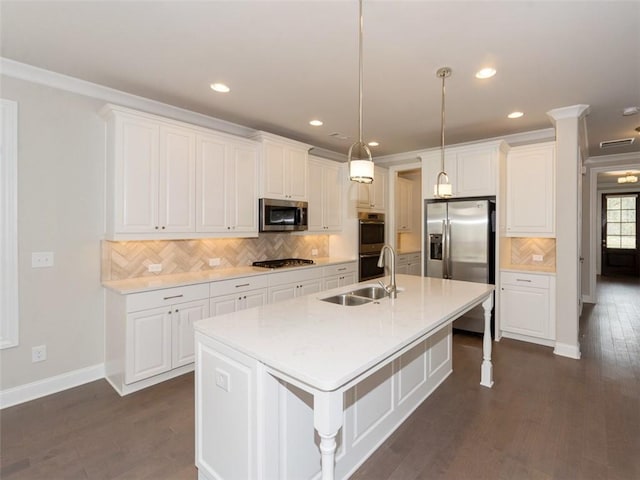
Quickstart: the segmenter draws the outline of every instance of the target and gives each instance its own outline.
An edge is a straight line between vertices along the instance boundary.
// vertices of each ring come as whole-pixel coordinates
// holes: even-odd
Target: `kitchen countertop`
[[[104,281],[101,285],[120,294],[129,294],[194,284],[225,280],[258,275],[266,275],[276,272],[288,271],[292,269],[304,269],[321,267],[330,265],[357,261],[356,259],[329,257],[313,258],[315,264],[272,269],[248,266],[218,269],[214,268],[204,271],[148,276],[122,280]]]
[[[408,254],[421,253],[421,250],[419,249],[405,249],[401,250],[397,250],[396,253],[399,255]]]
[[[530,273],[534,273],[555,274],[556,272],[555,267],[550,267],[534,265],[509,265],[505,266],[501,266],[500,269],[502,271],[516,272]]]
[[[386,298],[360,306],[344,306],[322,301],[320,299],[352,290],[357,287],[342,287],[277,303],[235,312],[199,321],[194,324],[195,331],[214,339],[316,389],[330,391],[337,389],[422,336],[427,335],[479,302],[495,289],[493,285],[397,274],[398,299]],[[359,285],[370,285],[376,282],[363,282]]]

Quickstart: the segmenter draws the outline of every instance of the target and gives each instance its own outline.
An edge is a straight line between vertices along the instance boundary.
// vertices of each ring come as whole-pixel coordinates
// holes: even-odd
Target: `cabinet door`
[[[159,196],[158,221],[160,231],[169,232],[195,232],[195,135],[190,131],[177,127],[160,127]]]
[[[351,285],[357,282],[357,280],[356,273],[352,272],[349,272],[340,277],[340,285],[338,286],[346,286]]]
[[[170,370],[172,361],[171,354],[171,307],[163,307],[129,314],[127,320],[125,380],[126,385]]]
[[[257,152],[255,148],[250,146],[238,145],[232,147],[232,156],[233,166],[229,169],[233,171],[232,191],[230,193],[230,216],[232,230],[240,232],[257,232],[258,228],[257,219],[257,207],[258,203],[257,190]]]
[[[342,167],[335,165],[325,165],[324,172],[324,225],[328,231],[338,231],[342,230],[343,205],[342,196],[343,184],[344,180]],[[313,182],[314,176],[309,175],[309,177]]]
[[[503,285],[501,289],[500,302],[501,311],[500,315],[501,321],[501,327],[504,331],[522,334],[536,337],[549,338],[549,330],[548,326],[550,321],[549,312],[549,292],[547,289],[523,287],[512,285]]]
[[[374,207],[373,188],[372,184],[367,184],[357,183],[358,193],[358,208],[365,209],[370,209]],[[375,182],[378,179],[374,179]]]
[[[173,308],[172,319],[172,367],[175,368],[195,362],[194,361],[194,337],[193,322],[209,317],[209,299],[204,299],[197,301],[175,305]]]
[[[296,294],[296,288],[298,284],[288,284],[271,287],[269,287],[268,291],[269,299],[269,303],[275,303],[286,300],[290,299],[295,298]]]
[[[399,274],[408,274],[408,272],[409,266],[406,264],[402,265],[397,265],[396,268],[396,273]]]
[[[455,184],[455,195],[462,197],[484,196],[496,195],[497,191],[496,185],[497,177],[497,155],[494,148],[486,149],[460,151],[455,154],[456,169]]]
[[[286,199],[285,174],[286,163],[285,152],[285,146],[283,145],[265,141],[263,149],[262,170],[262,180],[263,184],[262,191],[262,196],[266,198],[282,199]]]
[[[408,265],[408,272],[406,272],[410,275],[421,276],[421,264],[418,262],[413,262]]]
[[[507,220],[507,236],[530,236],[551,237],[555,236],[555,146],[552,142],[545,144],[512,148],[507,157],[507,202],[506,206]]]
[[[255,290],[244,293],[243,296],[244,303],[243,308],[251,308],[266,305],[268,300],[267,295],[267,289],[261,289],[259,290]]]
[[[341,276],[335,275],[336,276],[327,277],[323,279],[323,290],[327,290],[340,287],[341,286]]]
[[[309,183],[308,210],[308,231],[323,232],[325,230],[325,187],[325,170],[323,164],[317,161],[309,160],[309,176],[311,180]]]
[[[308,177],[308,155],[307,150],[289,147],[284,151],[287,157],[287,161],[285,171],[285,184],[286,188],[285,193],[286,197],[293,200],[303,201],[307,201],[308,197],[307,193]]]
[[[212,317],[238,311],[241,300],[241,295],[237,294],[231,294],[229,295],[223,295],[210,298],[210,312],[209,312]]]
[[[197,135],[196,160],[197,181],[196,192],[196,228],[198,232],[227,232],[229,224],[228,217],[228,190],[230,186],[227,181],[227,170],[229,166],[227,160],[227,143],[214,136]]]
[[[312,280],[308,280],[303,282],[300,282],[299,286],[296,290],[296,297],[298,297],[311,294],[318,293],[322,290],[322,279],[316,279]]]
[[[407,232],[412,230],[412,226],[411,222],[413,214],[413,182],[402,178],[398,178],[396,184],[397,191],[396,198],[396,227],[399,232]]]
[[[387,183],[388,178],[388,174],[386,169],[379,168],[375,168],[375,176],[373,185],[373,203],[376,210],[384,211],[386,207]]]
[[[441,155],[440,151],[431,151],[422,155],[422,187],[424,198],[435,198],[434,191],[434,187],[436,184],[438,175],[441,171]],[[453,187],[453,194],[456,195],[456,165],[455,158],[450,151],[445,151],[445,170]]]
[[[158,151],[159,135],[159,128],[157,124],[147,120],[118,114],[115,118],[114,128],[115,132],[113,189],[114,193],[114,232],[119,233],[145,233],[157,231],[158,223],[158,195],[159,155]]]

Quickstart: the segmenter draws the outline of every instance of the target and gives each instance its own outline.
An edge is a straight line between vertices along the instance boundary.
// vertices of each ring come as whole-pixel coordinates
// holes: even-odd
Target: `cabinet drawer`
[[[323,277],[338,275],[355,272],[356,270],[356,262],[352,262],[348,263],[326,266],[324,267],[323,272]]]
[[[321,279],[322,277],[322,268],[312,267],[311,268],[295,269],[284,272],[275,272],[268,275],[269,279],[269,286],[274,286],[300,282],[308,280]]]
[[[209,298],[209,286],[207,283],[157,290],[127,295],[127,312],[132,312],[196,300]]]
[[[409,263],[409,259],[410,255],[408,254],[400,254],[402,255],[398,255],[396,263],[397,266],[406,265],[410,264]]]
[[[501,284],[506,285],[514,285],[548,289],[550,284],[550,279],[548,275],[540,275],[523,273],[509,272],[501,272]]]
[[[412,253],[414,254],[409,254],[409,263],[420,263],[421,259],[421,254],[419,253]]]
[[[268,275],[257,275],[249,277],[244,277],[221,281],[213,282],[210,285],[210,296],[213,297],[220,295],[224,295],[248,291],[253,289],[266,288],[268,285]]]

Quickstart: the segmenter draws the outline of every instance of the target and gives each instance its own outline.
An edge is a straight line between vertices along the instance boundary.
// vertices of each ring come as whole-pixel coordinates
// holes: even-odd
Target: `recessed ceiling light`
[[[227,85],[220,83],[212,83],[210,86],[212,90],[222,93],[227,93],[231,90],[230,89]]]
[[[315,126],[322,126],[323,124],[324,123],[320,120],[314,119],[309,122],[310,125]]]
[[[524,114],[523,112],[515,111],[507,115],[508,118],[513,119],[521,118]]]
[[[375,141],[372,141],[368,143],[368,146],[375,147],[379,146],[379,142]]]
[[[476,78],[481,79],[485,79],[493,77],[496,73],[495,69],[490,67],[486,67],[478,71],[475,75]]]

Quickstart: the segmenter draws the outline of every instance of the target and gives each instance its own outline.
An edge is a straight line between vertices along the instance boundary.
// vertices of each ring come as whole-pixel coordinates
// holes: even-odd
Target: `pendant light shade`
[[[449,177],[445,170],[445,79],[451,76],[452,70],[448,67],[442,67],[436,72],[436,76],[442,80],[441,93],[441,170],[438,174],[436,183],[434,186],[434,196],[438,198],[444,198],[451,197],[453,193],[452,186],[449,182]]]
[[[361,183],[372,183],[374,179],[374,165],[369,147],[362,141],[362,120],[363,75],[362,44],[363,23],[362,4],[362,0],[359,0],[359,126],[359,134],[358,141],[354,143],[349,147],[348,156],[349,180]],[[367,159],[361,159],[353,160],[352,157],[355,148],[361,156],[363,150],[367,154]]]

